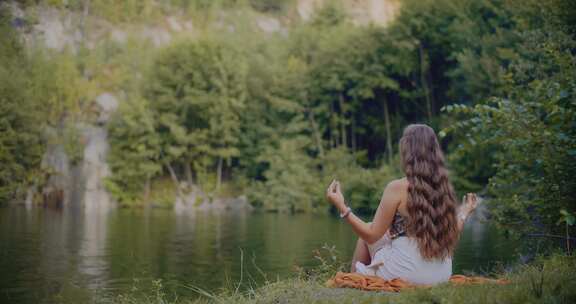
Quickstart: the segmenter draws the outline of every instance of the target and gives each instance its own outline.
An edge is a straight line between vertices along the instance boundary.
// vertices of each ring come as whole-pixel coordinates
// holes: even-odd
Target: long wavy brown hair
[[[416,238],[421,255],[426,259],[443,259],[452,255],[458,240],[459,234],[457,228],[456,203],[455,194],[448,177],[448,173],[444,163],[444,157],[434,130],[427,125],[413,124],[405,128],[403,135],[400,141],[400,153],[403,169],[409,184],[408,189],[407,210],[409,215],[406,228],[408,235]]]

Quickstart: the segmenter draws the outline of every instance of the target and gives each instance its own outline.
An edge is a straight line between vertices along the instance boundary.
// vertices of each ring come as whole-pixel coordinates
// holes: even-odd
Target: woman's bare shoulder
[[[385,192],[389,192],[392,196],[396,198],[400,209],[403,209],[406,201],[407,201],[407,196],[409,183],[407,179],[405,178],[400,178],[389,182],[386,188]]]
[[[404,177],[405,178],[396,179],[388,183],[387,188],[394,191],[406,191],[408,188],[408,184],[409,186],[408,180]]]

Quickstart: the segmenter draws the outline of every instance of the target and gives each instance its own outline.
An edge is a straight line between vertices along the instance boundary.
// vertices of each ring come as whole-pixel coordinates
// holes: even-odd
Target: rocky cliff
[[[82,49],[91,50],[110,42],[122,45],[130,40],[145,41],[155,48],[165,46],[175,39],[184,37],[191,38],[195,37],[200,27],[189,14],[176,12],[148,22],[126,23],[114,23],[100,17],[90,15],[88,10],[70,10],[47,5],[42,5],[23,7],[14,1],[1,5],[2,9],[10,9],[13,17],[13,26],[19,29],[27,47],[48,49],[54,52],[70,52],[75,55]],[[101,89],[94,99],[90,108],[96,112],[96,119],[75,124],[83,145],[80,163],[73,164],[61,143],[48,146],[42,165],[51,173],[46,186],[42,189],[31,188],[28,192],[27,204],[31,205],[35,193],[40,193],[45,204],[81,206],[90,211],[106,210],[115,205],[106,190],[103,181],[110,173],[106,160],[109,147],[106,126],[108,121],[122,100],[123,93],[121,88],[117,91],[108,91],[105,85],[98,85]],[[330,0],[298,0],[282,15],[252,11],[250,17],[256,27],[266,33],[270,33],[286,31],[292,24],[309,21],[319,9]],[[385,25],[393,19],[399,7],[398,0],[342,0],[342,6],[356,25],[374,24]],[[218,12],[210,25],[206,25],[233,31],[235,26],[226,23],[228,11]],[[181,202],[176,202],[176,209],[182,206]],[[214,204],[223,209],[223,204]]]

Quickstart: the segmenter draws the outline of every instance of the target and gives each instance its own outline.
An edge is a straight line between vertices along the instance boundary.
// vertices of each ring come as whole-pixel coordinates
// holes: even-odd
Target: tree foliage
[[[491,209],[495,217],[502,226],[517,232],[540,232],[554,233],[563,231],[556,224],[561,215],[559,211],[576,212],[573,202],[576,186],[574,175],[576,171],[576,83],[576,55],[576,39],[562,30],[549,25],[541,29],[531,29],[521,33],[523,40],[520,57],[512,63],[506,71],[506,82],[501,95],[473,106],[456,105],[446,107],[449,112],[460,113],[468,118],[449,128],[467,132],[466,137],[459,154],[489,146],[495,172],[489,183],[489,193],[494,196]]]
[[[124,172],[122,166],[129,167],[135,178],[146,176],[150,178],[162,173],[162,166],[169,171],[179,189],[178,172],[187,172],[190,184],[195,174],[199,183],[207,172],[214,169],[220,177],[223,166],[231,164],[232,159],[240,154],[238,149],[240,122],[240,113],[245,106],[246,94],[246,66],[238,52],[219,41],[204,40],[195,42],[185,42],[170,47],[159,54],[150,71],[143,90],[144,99],[133,104],[134,109],[128,108],[124,112],[111,127],[112,136],[118,145],[112,152],[112,159],[117,158],[118,167],[112,169],[122,176]],[[119,177],[116,184],[121,183],[132,184],[134,181]],[[134,194],[138,190],[131,188],[129,192]],[[146,168],[138,168],[142,164]],[[131,154],[136,149],[137,154]]]
[[[0,203],[15,199],[22,199],[28,187],[34,184],[40,185],[48,173],[40,167],[42,157],[48,143],[63,143],[73,160],[78,160],[78,139],[74,130],[67,123],[77,115],[80,102],[80,91],[85,83],[78,81],[78,70],[74,61],[66,54],[55,56],[50,56],[39,50],[28,50],[24,48],[17,33],[10,25],[11,16],[7,15],[5,11],[0,11],[0,160],[3,164],[0,170]],[[59,134],[54,135],[46,130],[57,129]]]
[[[30,182],[31,175],[39,166],[43,150],[40,125],[36,123],[36,118],[40,115],[34,99],[36,96],[29,90],[31,75],[31,63],[26,57],[23,49],[14,33],[7,25],[6,16],[0,15],[0,133],[0,160],[3,164],[0,170],[0,201],[5,201],[14,197],[18,191],[22,192],[21,187]]]
[[[146,192],[150,190],[150,180],[161,172],[162,166],[160,162],[160,138],[156,130],[157,123],[149,108],[146,100],[136,99],[122,104],[117,115],[121,115],[122,119],[113,119],[109,127],[111,151],[109,153],[108,162],[113,174],[106,183],[108,188],[121,204],[128,205],[145,201]]]

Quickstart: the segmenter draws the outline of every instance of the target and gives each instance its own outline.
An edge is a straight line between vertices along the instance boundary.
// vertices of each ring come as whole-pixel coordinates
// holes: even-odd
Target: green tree
[[[173,164],[181,165],[187,170],[202,174],[210,167],[216,166],[217,190],[221,182],[223,166],[239,153],[237,147],[241,108],[245,106],[246,94],[246,76],[247,66],[237,51],[231,46],[215,40],[202,40],[193,42],[185,42],[170,47],[160,54],[153,67],[147,83],[147,95],[153,112],[157,115],[159,122],[157,129],[162,141],[161,159],[165,164],[175,182],[178,183]],[[191,165],[193,170],[187,169]]]
[[[126,205],[148,203],[150,192],[151,180],[161,172],[162,167],[160,161],[160,139],[156,129],[157,121],[151,112],[147,101],[142,99],[136,99],[122,103],[116,115],[108,126],[111,149],[109,153],[108,160],[112,173],[106,184],[113,196],[122,204]]]
[[[495,174],[490,178],[489,191],[494,197],[491,210],[499,223],[513,232],[554,234],[564,232],[556,224],[560,216],[559,210],[574,211],[573,199],[576,187],[575,173],[576,145],[576,78],[576,58],[573,51],[576,46],[575,37],[546,22],[543,28],[530,28],[522,32],[521,57],[514,61],[507,70],[504,94],[472,107],[462,105],[446,107],[449,112],[462,113],[470,118],[457,123],[446,130],[457,129],[466,134],[460,154],[486,146],[493,148]]]
[[[309,138],[302,136],[297,138],[280,140],[277,146],[269,146],[260,157],[259,160],[268,164],[269,169],[264,172],[265,181],[254,184],[250,193],[252,200],[260,204],[267,210],[273,211],[308,212],[312,211],[318,204],[318,171],[314,168],[315,160],[308,155],[308,148],[311,144]]]

